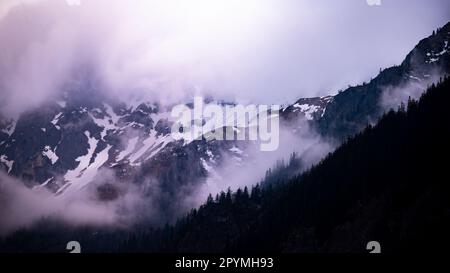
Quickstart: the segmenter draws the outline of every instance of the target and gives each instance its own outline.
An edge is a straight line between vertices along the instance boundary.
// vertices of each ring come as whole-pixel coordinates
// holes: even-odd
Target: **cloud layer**
[[[64,0],[7,0],[0,3],[0,98],[4,112],[17,112],[37,105],[64,89],[64,85],[83,69],[87,70],[98,79],[99,88],[113,97],[122,98],[129,95],[142,95],[154,100],[176,102],[197,93],[210,93],[216,97],[254,103],[281,103],[304,97],[333,93],[349,84],[359,83],[375,75],[379,68],[399,63],[418,41],[449,18],[450,2],[443,0],[421,1],[383,1],[382,6],[370,6],[362,0],[340,2],[325,0],[321,1],[303,0],[222,1],[190,0],[147,1],[99,0],[82,1],[80,6],[69,6]]]

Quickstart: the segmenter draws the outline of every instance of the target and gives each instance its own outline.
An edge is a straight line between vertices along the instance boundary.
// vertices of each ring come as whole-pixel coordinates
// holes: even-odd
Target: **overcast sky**
[[[87,65],[94,70],[106,90],[115,96],[134,94],[144,94],[151,98],[166,101],[189,98],[193,93],[211,93],[221,98],[262,103],[285,103],[303,97],[331,94],[348,85],[360,83],[376,76],[379,70],[400,63],[409,51],[423,38],[450,20],[450,0],[383,0],[380,6],[369,6],[365,0],[148,0],[144,1],[126,0],[81,0],[81,5],[68,5],[65,0],[0,0],[0,100],[11,108],[20,109],[35,105],[59,92],[61,84],[73,75],[79,65]]]

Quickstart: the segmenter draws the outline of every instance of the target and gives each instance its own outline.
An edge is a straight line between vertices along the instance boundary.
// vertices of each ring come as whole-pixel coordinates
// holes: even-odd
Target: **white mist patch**
[[[43,187],[31,189],[26,187],[23,182],[0,173],[0,236],[4,236],[16,230],[23,228],[27,228],[40,219],[45,218],[52,217],[73,225],[83,225],[87,224],[96,225],[115,224],[118,218],[115,212],[115,207],[110,204],[103,204],[89,199],[85,196],[79,196],[75,199],[62,199],[55,197],[53,193],[49,192]]]
[[[250,187],[260,182],[264,177],[266,171],[270,168],[274,167],[277,161],[282,160],[286,163],[294,151],[301,158],[304,170],[308,168],[320,161],[323,157],[334,149],[333,145],[323,140],[310,128],[305,120],[300,120],[296,126],[301,129],[298,133],[294,134],[291,127],[280,127],[280,145],[277,150],[269,152],[263,152],[258,147],[258,142],[247,146],[243,150],[236,147],[229,148],[232,155],[225,158],[223,164],[214,169],[206,160],[202,160],[202,163],[209,174],[207,181],[197,190],[195,195],[186,197],[187,207],[191,206],[195,207],[201,205],[206,199],[209,194],[216,194],[229,188],[236,190],[245,186]]]
[[[55,116],[51,122],[55,127],[55,128],[59,130],[61,128],[59,127],[61,126],[57,125],[59,121],[59,120],[62,116],[63,113],[61,112],[59,113]]]
[[[44,186],[58,178],[50,178],[40,185],[30,188],[26,187],[24,182],[0,172],[0,237],[7,236],[15,231],[31,227],[40,220],[47,219],[57,220],[75,227],[82,226],[90,226],[126,228],[131,227],[134,223],[144,220],[150,220],[160,224],[160,219],[166,219],[159,206],[159,199],[164,195],[161,191],[161,186],[157,181],[147,178],[143,185],[114,183],[115,189],[120,193],[116,199],[106,201],[99,198],[98,186],[116,179],[112,171],[105,169],[100,169],[94,180],[87,176],[79,177],[85,181],[89,181],[89,185],[80,190],[69,190],[70,194],[55,195]],[[142,194],[150,188],[152,190],[147,194]]]
[[[243,151],[235,146],[229,149],[230,151],[235,153],[239,155],[242,155],[243,153]]]
[[[139,137],[137,136],[127,140],[128,141],[126,149],[120,152],[121,153],[117,156],[115,161],[118,162],[119,162],[132,153],[135,149],[137,142],[138,144]]]
[[[439,71],[435,71],[432,75],[428,74],[424,75],[409,75],[409,80],[405,83],[399,86],[389,86],[384,88],[382,95],[380,99],[380,105],[385,111],[389,111],[390,109],[397,110],[402,104],[406,104],[409,99],[418,100],[422,94],[426,91],[427,87],[434,83],[437,83],[442,75]]]
[[[2,110],[7,113],[16,113],[40,105],[51,97],[58,96],[67,84],[73,82],[79,72],[87,67],[92,70],[86,75],[98,78],[101,86],[111,98],[135,95],[150,99],[174,102],[185,96],[188,88],[197,85],[210,85],[210,81],[216,77],[212,72],[214,67],[220,68],[220,74],[224,75],[236,67],[230,63],[230,55],[235,60],[245,58],[246,51],[256,44],[262,43],[266,32],[273,28],[277,15],[273,11],[272,1],[249,0],[245,1],[233,0],[222,1],[214,0],[132,0],[128,1],[114,0],[88,0],[79,5],[68,5],[63,1],[42,0],[32,1],[23,0],[5,5],[8,12],[0,16],[0,29],[1,51],[7,53],[0,56],[0,88],[8,91],[0,93],[0,102],[7,104]],[[80,3],[72,0],[69,3]]]

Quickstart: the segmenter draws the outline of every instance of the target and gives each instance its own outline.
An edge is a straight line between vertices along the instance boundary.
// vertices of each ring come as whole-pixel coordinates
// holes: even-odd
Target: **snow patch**
[[[305,104],[301,104],[298,103],[294,104],[294,107],[298,109],[305,114],[306,119],[309,120],[313,120],[313,114],[319,110],[320,110],[320,106]]]
[[[93,137],[91,137],[89,132],[87,131],[86,130],[85,134],[88,138],[88,142],[89,146],[87,153],[77,158],[75,161],[79,162],[77,168],[68,171],[64,177],[65,180],[69,182],[73,181],[80,177],[83,173],[83,171],[87,169],[88,166],[89,168],[89,164],[97,146],[98,142],[98,140]]]
[[[447,53],[448,53],[448,41],[444,41],[444,45],[442,50],[441,51],[437,53],[431,52],[426,53],[426,56],[429,57],[429,60],[425,62],[429,63],[433,63],[439,61],[440,57]]]
[[[60,127],[56,124],[58,124],[59,120],[61,117],[63,113],[61,112],[59,113],[55,116],[51,122],[59,131]]]
[[[89,115],[97,126],[104,128],[103,129],[101,133],[101,137],[103,140],[106,135],[108,130],[113,130],[117,129],[112,119],[113,118],[109,118],[105,117],[103,119],[97,118],[93,115],[89,113]]]
[[[16,127],[17,121],[15,120],[11,120],[10,122],[5,129],[2,130],[2,131],[10,136],[14,133]]]
[[[139,165],[138,160],[142,158],[146,153],[150,152],[150,155],[145,159],[147,160],[151,158],[164,148],[167,144],[173,141],[172,137],[170,135],[159,137],[157,136],[157,132],[153,130],[149,133],[149,137],[145,139],[142,143],[143,146],[130,156],[129,157],[131,166],[132,165]]]
[[[109,145],[99,153],[96,156],[94,162],[90,164],[91,159],[96,149],[98,142],[98,140],[90,136],[86,130],[85,134],[89,140],[89,148],[87,154],[80,157],[75,160],[79,162],[79,164],[77,168],[73,170],[69,170],[64,177],[64,179],[67,183],[65,186],[58,190],[57,195],[61,194],[64,195],[83,189],[86,185],[93,181],[99,170],[107,161],[109,157],[109,150],[113,146]]]
[[[54,177],[52,177],[48,179],[41,184],[33,187],[32,190],[38,190],[46,187],[50,181],[51,182],[53,179],[54,181]]]
[[[438,61],[440,59],[438,58],[430,58],[428,62],[429,63],[433,63]]]
[[[52,165],[56,163],[59,158],[54,152],[55,151],[52,151],[50,146],[45,146],[44,151],[43,150],[42,154],[50,159],[52,163]]]
[[[415,76],[411,75],[409,75],[409,78],[413,79],[417,81],[421,81],[421,79]]]
[[[8,168],[8,169],[7,173],[9,174],[11,172],[14,162],[13,160],[8,160],[8,157],[5,155],[1,155],[0,158],[0,162],[5,164]]]

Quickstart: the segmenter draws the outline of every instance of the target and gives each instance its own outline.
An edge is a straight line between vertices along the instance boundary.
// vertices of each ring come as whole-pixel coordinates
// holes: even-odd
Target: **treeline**
[[[444,78],[436,85],[431,86],[418,102],[411,100],[397,111],[391,111],[385,114],[376,126],[369,126],[362,132],[344,142],[338,149],[308,171],[280,183],[272,183],[222,193],[214,197],[210,196],[204,205],[192,211],[175,224],[154,230],[143,225],[130,230],[86,229],[70,229],[46,223],[29,231],[18,232],[1,243],[0,250],[5,251],[64,251],[67,240],[79,240],[85,252],[107,251],[114,252],[318,252],[366,252],[366,243],[374,240],[381,243],[383,252],[428,252],[445,250],[450,240],[448,233],[450,226],[450,190],[447,167],[449,152],[450,127],[448,105],[450,101],[450,78]],[[270,181],[283,181],[273,171],[266,176]]]

